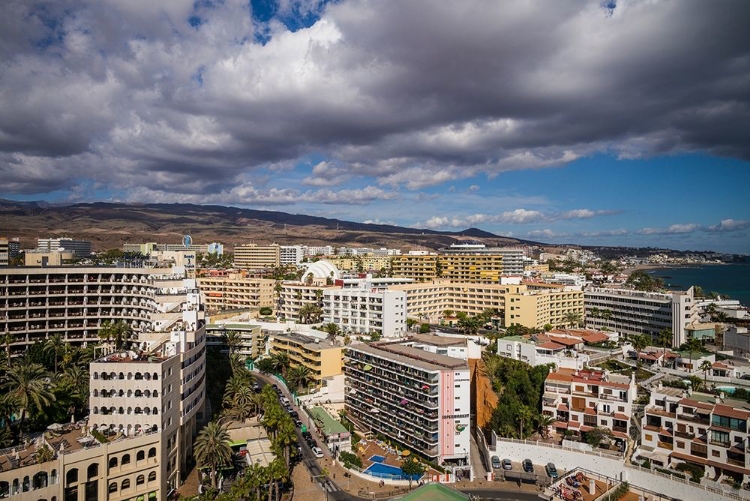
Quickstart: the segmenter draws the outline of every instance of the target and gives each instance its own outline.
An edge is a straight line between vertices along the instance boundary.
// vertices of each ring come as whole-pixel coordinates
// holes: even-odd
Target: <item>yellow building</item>
[[[346,257],[328,257],[327,260],[333,263],[340,270],[350,272],[357,272],[361,268],[361,272],[374,274],[379,272],[383,269],[388,270],[390,266],[391,256],[382,256],[364,255],[366,256]]]
[[[499,310],[506,326],[518,324],[528,327],[540,328],[549,323],[554,326],[565,325],[565,315],[572,310],[583,319],[583,291],[568,291],[560,284],[525,283],[517,285],[485,284],[477,283],[456,283],[446,279],[427,282],[392,286],[390,290],[400,290],[407,293],[407,317],[438,323],[443,317],[445,311],[462,312],[472,315],[480,314],[489,309]]]
[[[264,279],[247,277],[243,274],[229,274],[228,276],[214,277],[200,277],[197,281],[207,312],[215,312],[230,309],[255,309],[274,306],[275,281],[271,279]]]
[[[343,346],[332,345],[327,341],[321,341],[320,339],[295,333],[274,335],[271,340],[270,354],[274,355],[281,353],[286,353],[290,361],[290,367],[303,366],[309,369],[314,380],[319,384],[324,379],[343,374]]]
[[[503,271],[503,256],[498,254],[450,254],[444,255],[422,254],[393,256],[393,277],[411,278],[418,281],[424,281],[433,280],[437,278],[446,279],[456,282],[493,283],[498,283]]]
[[[549,324],[553,326],[571,326],[571,323],[567,321],[566,316],[571,313],[577,315],[580,323],[583,319],[584,309],[583,292],[579,290],[566,290],[562,288],[551,288],[547,289],[527,290],[523,292],[510,293],[505,296],[504,325],[509,326],[516,324],[532,328],[541,328],[545,325]]]
[[[528,271],[532,273],[536,273],[538,274],[545,273],[549,273],[549,264],[545,263],[543,264],[528,264],[524,267],[524,271]]]
[[[246,244],[235,247],[234,252],[234,263],[236,267],[244,269],[256,270],[260,270],[272,268],[280,266],[280,246],[277,244],[262,246],[255,244]]]

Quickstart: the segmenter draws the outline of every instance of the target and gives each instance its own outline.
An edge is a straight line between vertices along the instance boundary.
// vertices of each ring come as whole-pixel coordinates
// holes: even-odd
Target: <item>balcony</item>
[[[745,461],[743,460],[735,459],[731,458],[727,458],[726,461],[729,464],[737,466],[744,468],[746,467]]]
[[[677,418],[681,420],[685,420],[701,424],[710,425],[710,420],[708,416],[704,417],[700,417],[699,415],[687,414],[677,414]],[[647,412],[649,412],[647,408]]]
[[[657,441],[657,446],[661,448],[669,450],[673,450],[673,444],[659,441],[658,443]]]

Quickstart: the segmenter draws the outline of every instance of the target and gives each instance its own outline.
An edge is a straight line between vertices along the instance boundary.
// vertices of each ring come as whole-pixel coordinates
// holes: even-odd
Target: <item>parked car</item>
[[[323,450],[318,447],[312,447],[312,451],[316,458],[320,458],[324,457]]]
[[[501,462],[498,456],[493,455],[491,458],[492,467],[493,469],[497,469],[501,468]]]
[[[549,462],[545,467],[546,472],[549,477],[553,480],[556,480],[558,477],[558,473],[554,463]]]
[[[302,421],[298,419],[295,419],[294,422],[296,427],[299,428],[302,426]]]
[[[299,417],[299,413],[296,411],[292,411],[290,414],[290,416],[294,419],[298,419]]]
[[[533,473],[534,471],[534,467],[532,461],[529,459],[525,459],[522,463],[523,471],[529,473]]]
[[[511,460],[506,458],[502,460],[502,468],[505,470],[512,470],[512,464]]]
[[[260,386],[257,382],[253,385],[253,389],[255,393],[259,393],[261,392],[261,388]]]

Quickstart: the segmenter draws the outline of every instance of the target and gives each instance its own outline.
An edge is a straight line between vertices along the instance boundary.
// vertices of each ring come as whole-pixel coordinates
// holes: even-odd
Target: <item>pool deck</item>
[[[362,470],[363,472],[368,469],[371,465],[377,463],[369,459],[374,456],[380,456],[386,458],[380,464],[401,468],[404,459],[398,454],[396,449],[376,440],[363,440],[358,443],[356,450],[352,451],[357,453],[362,460],[363,465]],[[426,473],[426,475],[436,475],[440,473],[431,468]],[[374,476],[372,478],[378,478]]]

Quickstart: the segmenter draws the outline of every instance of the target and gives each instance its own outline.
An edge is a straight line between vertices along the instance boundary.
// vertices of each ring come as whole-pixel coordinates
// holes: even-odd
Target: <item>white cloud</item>
[[[750,221],[744,220],[725,219],[720,221],[719,225],[713,225],[708,227],[707,230],[713,232],[728,232],[739,231],[750,227]]]

